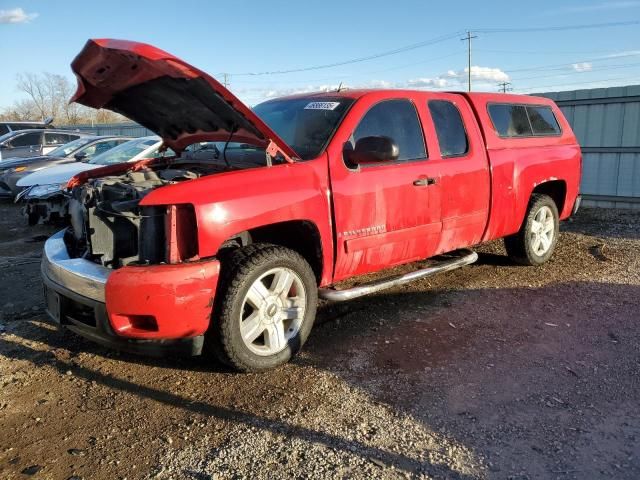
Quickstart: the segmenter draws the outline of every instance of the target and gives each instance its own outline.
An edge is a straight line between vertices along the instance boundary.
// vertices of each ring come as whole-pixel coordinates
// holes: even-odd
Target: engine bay
[[[141,206],[140,201],[153,190],[164,186],[197,179],[209,175],[259,166],[256,161],[261,158],[264,166],[265,155],[263,150],[257,158],[253,155],[244,162],[235,161],[232,167],[226,160],[214,158],[207,161],[185,158],[171,159],[137,170],[132,169],[122,174],[99,177],[73,189],[68,208],[71,226],[64,237],[71,256],[86,258],[109,268],[117,268],[127,265],[168,263],[167,240],[170,236],[167,206]],[[180,217],[181,225],[192,225],[195,229],[195,215],[192,208],[181,207],[177,213]]]

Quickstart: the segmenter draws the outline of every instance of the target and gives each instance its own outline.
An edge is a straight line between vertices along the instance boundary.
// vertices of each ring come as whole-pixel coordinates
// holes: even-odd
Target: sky
[[[24,72],[49,72],[73,78],[69,65],[88,38],[117,38],[150,43],[185,60],[222,81],[226,72],[230,90],[250,105],[284,94],[347,87],[459,90],[467,88],[467,42],[460,40],[468,30],[472,32],[472,85],[474,90],[496,92],[505,81],[514,92],[531,93],[620,85],[640,84],[640,24],[575,29],[567,27],[611,23],[640,21],[640,1],[542,0],[527,3],[510,1],[466,1],[446,2],[370,0],[366,1],[326,0],[322,2],[237,0],[229,2],[185,0],[176,1],[110,0],[105,2],[33,0],[0,0],[0,109],[23,97],[16,89],[16,76]]]

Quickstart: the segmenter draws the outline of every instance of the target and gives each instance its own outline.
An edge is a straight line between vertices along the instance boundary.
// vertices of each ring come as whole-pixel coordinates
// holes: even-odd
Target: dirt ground
[[[512,266],[498,242],[479,247],[480,259],[476,265],[342,305],[321,305],[318,321],[304,352],[292,364],[264,374],[233,374],[207,359],[149,359],[113,352],[53,328],[43,312],[38,259],[48,227],[26,228],[13,205],[1,204],[0,215],[0,479],[269,479],[273,478],[630,479],[640,479],[640,213],[583,209],[575,220],[565,224],[553,261],[540,268]]]

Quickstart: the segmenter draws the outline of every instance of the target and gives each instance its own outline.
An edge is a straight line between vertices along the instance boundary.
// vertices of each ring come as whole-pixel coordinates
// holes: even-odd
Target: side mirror
[[[87,159],[87,154],[83,152],[82,152],[75,154],[74,157],[77,162],[81,162]]]
[[[349,162],[356,165],[363,165],[397,160],[399,156],[399,149],[396,143],[390,137],[384,136],[368,136],[357,140],[354,150],[344,150]]]

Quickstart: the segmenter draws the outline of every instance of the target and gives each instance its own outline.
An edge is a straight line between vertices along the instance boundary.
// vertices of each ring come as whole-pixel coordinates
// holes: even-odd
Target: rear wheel
[[[518,233],[504,239],[505,247],[509,256],[513,261],[525,265],[540,265],[547,261],[552,255],[556,245],[559,231],[559,217],[556,205],[551,197],[541,194],[533,194],[522,227]]]
[[[315,276],[309,264],[296,251],[273,245],[257,244],[229,252],[222,260],[222,272],[211,331],[208,340],[220,360],[240,371],[254,371],[273,368],[286,362],[299,351],[309,335],[315,318],[317,299],[317,288]]]

